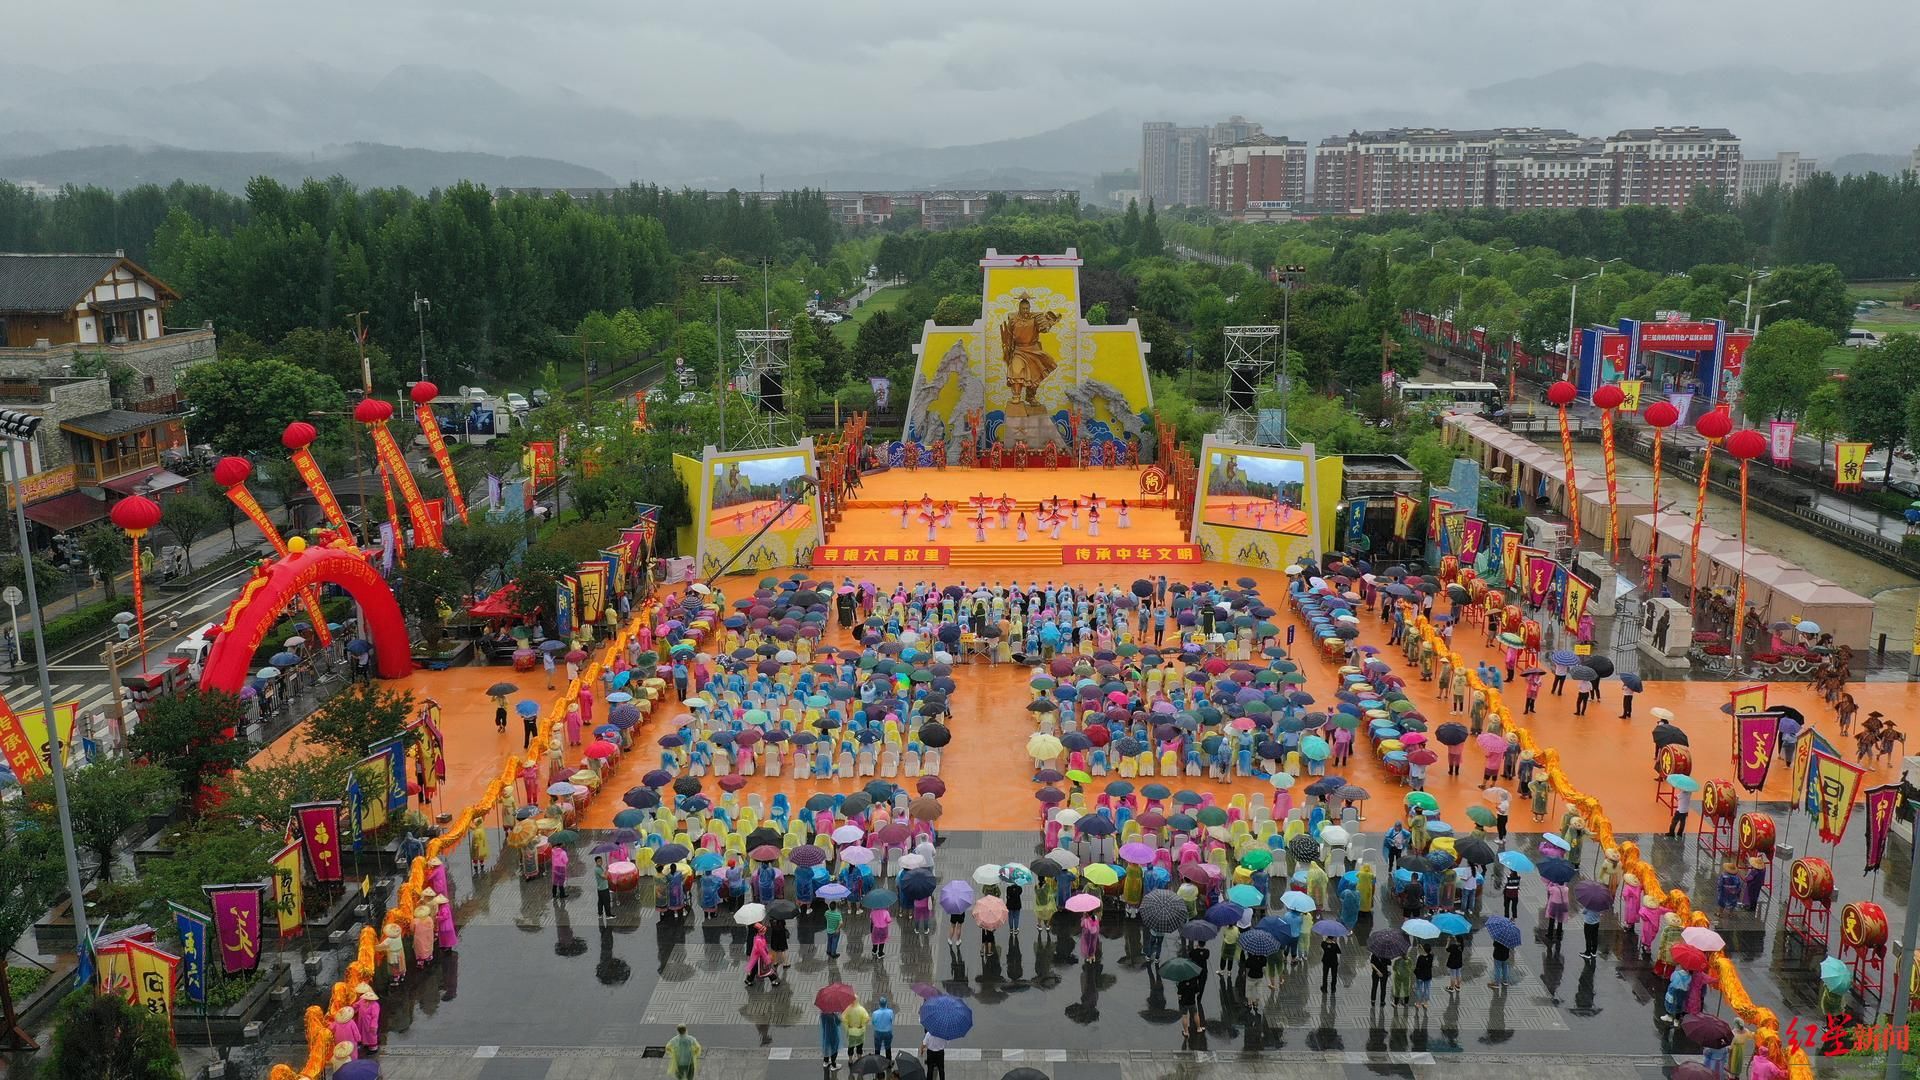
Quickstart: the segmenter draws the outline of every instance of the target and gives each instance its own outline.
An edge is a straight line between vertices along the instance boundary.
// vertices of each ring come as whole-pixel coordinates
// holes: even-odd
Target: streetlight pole
[[[1574,350],[1574,343],[1578,284],[1597,275],[1590,273],[1576,277],[1559,274],[1554,276],[1571,284],[1569,307],[1568,326],[1565,351],[1563,377],[1567,381],[1576,381]]]
[[[425,349],[424,328],[424,313],[429,310],[431,303],[429,299],[421,296],[416,292],[412,301],[412,307],[417,317],[419,341],[419,371],[420,381],[428,381],[427,361]]]
[[[84,949],[90,940],[84,895],[70,813],[64,757],[67,749],[61,742],[51,687],[45,640],[44,622],[36,629],[35,652],[41,702],[49,733],[49,759],[77,946]],[[15,486],[14,503],[28,606],[35,612],[43,611],[38,603],[36,577],[27,539],[28,531],[24,499],[19,494],[19,484],[26,478],[26,445],[33,440],[44,417],[8,409],[0,409],[0,438],[8,441],[5,454]],[[119,688],[109,687],[115,695]]]
[[[1597,276],[1603,280],[1607,265],[1623,261],[1623,259],[1619,257],[1603,260],[1590,256],[1584,256],[1582,260],[1596,263],[1599,268]]]

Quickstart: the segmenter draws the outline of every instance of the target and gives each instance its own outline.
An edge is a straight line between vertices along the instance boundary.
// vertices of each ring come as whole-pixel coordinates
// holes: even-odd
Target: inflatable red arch
[[[314,545],[268,563],[246,583],[228,611],[204,665],[201,687],[238,694],[252,672],[252,659],[283,610],[307,587],[330,583],[344,588],[360,606],[364,633],[374,648],[375,670],[381,678],[403,678],[413,671],[410,642],[404,619],[390,587],[362,555],[352,548]]]

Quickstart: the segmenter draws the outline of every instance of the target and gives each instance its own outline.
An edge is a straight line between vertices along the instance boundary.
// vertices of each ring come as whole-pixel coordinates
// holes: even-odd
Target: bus
[[[1503,389],[1493,382],[1469,381],[1445,382],[1399,382],[1395,388],[1405,406],[1430,408],[1442,412],[1460,412],[1478,414],[1495,412],[1505,405]]]

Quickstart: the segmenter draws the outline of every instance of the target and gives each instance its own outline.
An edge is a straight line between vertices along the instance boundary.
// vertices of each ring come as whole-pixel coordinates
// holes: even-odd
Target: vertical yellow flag
[[[137,941],[128,941],[126,951],[132,973],[132,1003],[167,1021],[171,1021],[174,999],[174,984],[179,958]]]
[[[1644,384],[1644,380],[1631,379],[1623,380],[1618,384],[1623,394],[1623,400],[1617,411],[1624,413],[1637,413],[1641,409]]]
[[[271,862],[273,874],[273,903],[279,932],[284,937],[299,933],[303,928],[304,910],[302,845],[297,841],[286,846]]]

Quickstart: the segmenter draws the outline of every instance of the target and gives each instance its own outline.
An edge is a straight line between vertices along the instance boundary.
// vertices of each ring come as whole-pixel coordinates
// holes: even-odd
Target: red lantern
[[[221,459],[216,465],[213,475],[216,484],[224,488],[231,488],[245,483],[250,477],[253,467],[245,458],[230,456]]]
[[[1548,388],[1547,395],[1548,401],[1555,406],[1564,407],[1576,401],[1578,391],[1573,383],[1562,380],[1554,383]]]
[[[1732,428],[1731,418],[1723,411],[1713,410],[1704,414],[1694,423],[1698,434],[1711,442],[1716,442],[1727,437]]]
[[[1624,402],[1625,396],[1622,390],[1616,385],[1608,384],[1596,389],[1592,396],[1592,401],[1595,406],[1604,410],[1609,410],[1617,408]]]
[[[140,647],[142,670],[145,671],[147,649],[144,625],[144,596],[140,546],[140,539],[162,520],[162,511],[157,503],[143,496],[131,495],[121,500],[111,508],[110,517],[114,525],[124,530],[132,542],[132,584],[135,624]]]
[[[380,399],[368,397],[361,400],[354,408],[354,419],[364,423],[374,423],[390,419],[393,414],[393,405]]]
[[[1752,459],[1767,451],[1768,439],[1754,429],[1742,429],[1732,433],[1726,437],[1725,446],[1726,451],[1738,460],[1745,461]]]
[[[413,384],[410,393],[411,399],[417,404],[426,405],[439,395],[437,385],[429,381],[422,380]]]
[[[131,537],[138,538],[160,523],[162,515],[161,507],[153,500],[137,495],[132,495],[121,500],[112,507],[110,515],[113,524],[127,532]]]
[[[295,421],[287,426],[283,434],[283,444],[287,449],[296,451],[313,443],[317,438],[317,430],[312,424],[302,421]]]
[[[1648,405],[1643,411],[1643,418],[1647,424],[1657,429],[1663,429],[1671,426],[1678,422],[1679,416],[1677,408],[1669,402],[1661,401]]]

